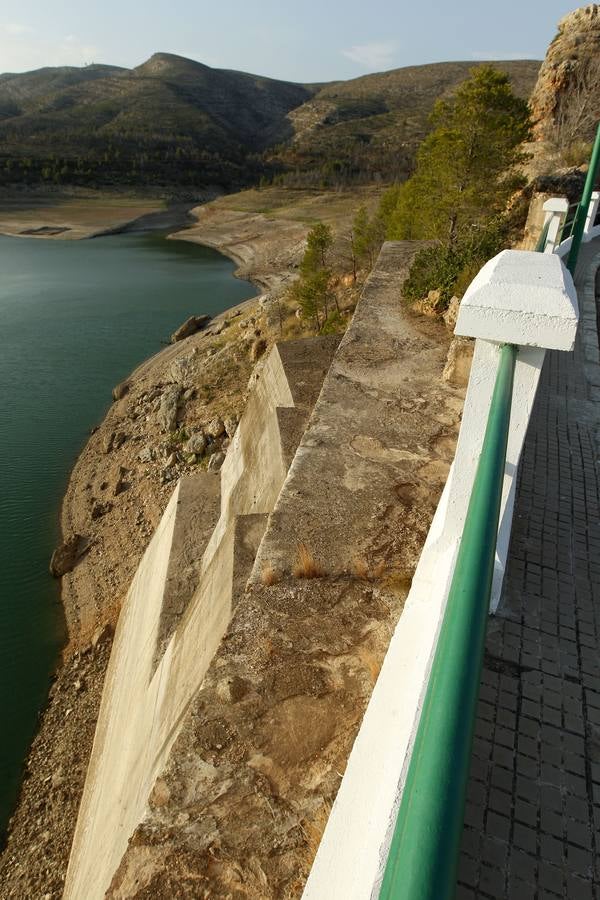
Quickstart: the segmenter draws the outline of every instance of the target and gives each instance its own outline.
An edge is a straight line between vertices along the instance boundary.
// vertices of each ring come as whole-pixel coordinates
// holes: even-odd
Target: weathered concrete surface
[[[300,894],[396,620],[452,458],[464,393],[441,380],[450,335],[443,326],[411,317],[401,306],[400,286],[415,248],[402,244],[386,245],[328,375],[262,540],[248,591],[240,599],[223,640],[185,716],[184,724],[154,785],[145,819],[134,833],[109,890],[108,897],[296,897]],[[324,577],[308,580],[293,576],[299,541],[305,544],[324,568]],[[275,584],[264,585],[266,570],[273,572]]]
[[[201,472],[195,475],[182,478],[178,486],[179,513],[176,518],[165,585],[162,598],[155,653],[155,666],[159,662],[200,578],[203,553],[220,515],[220,479],[215,475]]]
[[[306,422],[340,338],[334,336],[290,343],[282,355],[275,346],[263,365],[219,475],[206,474],[180,481],[138,570],[121,613],[109,669],[65,887],[65,898],[93,900],[103,897],[132,833],[146,812],[148,798],[181,727],[184,716],[229,623],[235,598],[247,581],[266,522],[286,474],[285,455],[289,452],[290,436],[280,437],[279,406],[291,407]],[[281,357],[289,360],[290,381]],[[217,511],[216,485],[220,486],[220,503]],[[289,387],[293,378],[301,381],[297,388]],[[197,586],[189,590],[195,574]]]

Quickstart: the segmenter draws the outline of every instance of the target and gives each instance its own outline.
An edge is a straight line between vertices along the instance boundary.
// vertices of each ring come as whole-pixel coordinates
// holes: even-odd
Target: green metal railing
[[[578,206],[572,231],[572,243],[566,265],[570,272],[574,275],[588,211],[595,182],[600,165],[600,122],[597,128],[596,135],[582,196]]]
[[[535,250],[538,252],[544,253],[545,251],[548,235],[549,230],[552,219],[551,216],[544,225],[542,229],[536,245]]]
[[[571,203],[568,208],[557,236],[556,243],[559,244],[572,236],[576,220],[579,203]]]
[[[465,800],[492,582],[511,407],[513,382],[517,348],[508,344],[501,347],[499,366],[485,434],[446,608],[380,893],[380,900],[449,900],[455,893],[457,859],[463,824]]]
[[[464,812],[494,566],[509,429],[517,346],[506,344],[499,349],[499,363],[487,423],[446,606],[385,869],[379,900],[450,900],[454,897],[460,843],[463,829]],[[600,157],[600,124],[581,202],[569,208],[559,239],[563,241],[568,230],[573,239],[568,261],[569,271],[574,272]],[[543,228],[535,250],[544,253],[551,220]]]

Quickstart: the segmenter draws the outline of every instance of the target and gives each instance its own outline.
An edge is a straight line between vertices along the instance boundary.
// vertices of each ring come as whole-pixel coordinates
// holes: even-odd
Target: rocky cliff
[[[572,11],[559,22],[557,34],[550,45],[531,99],[531,105],[535,123],[535,133],[538,140],[566,148],[576,143],[591,140],[600,116],[600,93],[597,89],[600,72],[600,5],[595,3]]]

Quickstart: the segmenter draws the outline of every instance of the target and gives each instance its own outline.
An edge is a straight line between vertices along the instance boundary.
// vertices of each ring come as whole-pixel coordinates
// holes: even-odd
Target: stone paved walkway
[[[597,450],[600,445],[600,371],[593,283],[591,275],[600,253],[599,241],[585,246],[577,278],[582,320],[574,353],[551,352],[547,357],[521,463],[509,564],[501,605],[489,624],[460,861],[457,900],[497,898],[513,900],[600,900],[600,469]]]

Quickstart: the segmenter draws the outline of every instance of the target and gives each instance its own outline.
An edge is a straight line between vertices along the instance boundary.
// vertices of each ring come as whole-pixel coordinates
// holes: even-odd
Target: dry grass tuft
[[[323,567],[317,562],[305,543],[301,542],[298,546],[298,553],[296,565],[294,566],[293,573],[294,577],[307,579],[324,577],[325,573]]]
[[[358,579],[368,581],[372,581],[380,579],[383,575],[386,569],[386,562],[380,561],[372,566],[362,557],[355,557],[352,562],[352,574]]]
[[[355,557],[352,562],[352,572],[355,577],[362,580],[368,580],[370,572],[369,565],[363,558]]]
[[[371,574],[373,579],[379,579],[383,576],[385,572],[387,567],[385,561],[381,560],[372,567]]]
[[[272,586],[279,581],[279,574],[270,563],[266,563],[262,568],[261,577],[261,581],[263,585],[268,586]]]

